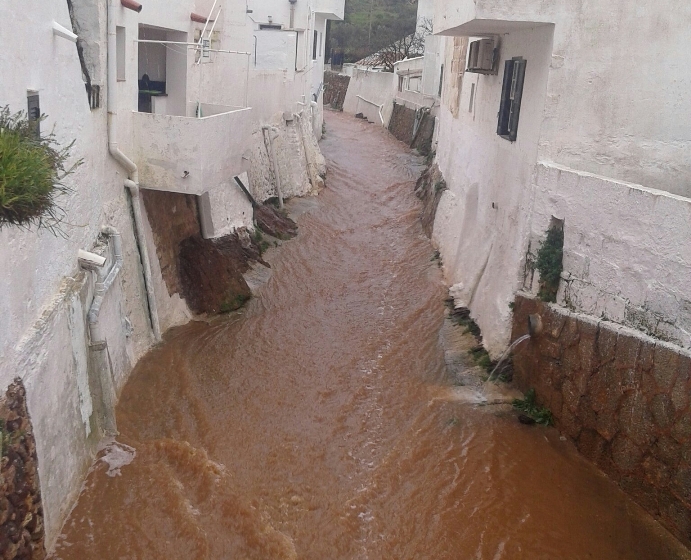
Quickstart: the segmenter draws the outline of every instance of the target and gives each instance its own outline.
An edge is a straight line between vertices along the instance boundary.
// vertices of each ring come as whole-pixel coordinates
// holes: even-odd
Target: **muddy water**
[[[80,499],[62,533],[53,558],[70,559],[435,559],[632,559],[668,557],[667,537],[610,483],[577,456],[553,431],[522,426],[511,416],[429,398],[434,388],[448,384],[438,340],[445,294],[432,249],[417,220],[419,205],[411,190],[421,162],[379,128],[340,114],[329,113],[323,149],[329,163],[328,186],[310,211],[299,217],[300,235],[271,256],[273,274],[258,296],[241,312],[210,324],[195,323],[169,333],[165,343],[142,360],[125,388],[117,412],[121,435],[90,473]]]

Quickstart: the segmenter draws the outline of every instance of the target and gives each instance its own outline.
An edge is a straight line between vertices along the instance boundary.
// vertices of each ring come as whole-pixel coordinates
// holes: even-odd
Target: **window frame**
[[[525,74],[527,62],[524,58],[519,56],[505,61],[498,118],[497,130],[497,134],[501,137],[512,142],[516,142],[519,122],[520,110],[525,79]]]

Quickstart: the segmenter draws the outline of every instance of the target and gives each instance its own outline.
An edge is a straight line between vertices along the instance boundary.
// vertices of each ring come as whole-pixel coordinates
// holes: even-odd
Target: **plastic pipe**
[[[132,180],[126,180],[125,185],[128,189],[130,193],[132,202],[135,225],[135,233],[140,252],[145,283],[145,288],[148,302],[150,318],[154,337],[157,342],[161,340],[161,333],[156,300],[153,285],[153,281],[150,263],[143,225],[143,220],[139,185]]]
[[[161,335],[150,265],[145,237],[143,231],[139,192],[138,168],[119,148],[117,137],[117,88],[116,31],[115,10],[117,6],[117,0],[108,0],[107,9],[107,118],[109,153],[128,173],[129,179],[125,180],[124,185],[129,189],[133,204],[135,224],[135,234],[140,251],[151,324],[156,343],[161,340]]]
[[[105,337],[102,335],[99,323],[99,316],[102,303],[106,294],[114,282],[122,267],[123,261],[121,235],[116,229],[110,226],[104,226],[101,230],[102,233],[109,236],[112,241],[113,263],[107,273],[103,266],[98,269],[98,279],[95,288],[95,294],[87,316],[91,338],[91,342],[92,346],[105,344]]]
[[[103,226],[101,232],[109,237],[112,242],[113,263],[108,270],[101,266],[98,270],[94,296],[87,315],[93,364],[98,375],[101,397],[103,408],[102,412],[103,428],[106,434],[112,435],[117,434],[117,428],[115,414],[116,392],[112,374],[107,342],[101,328],[99,317],[100,311],[105,295],[113,284],[122,267],[123,261],[122,246],[120,233],[114,228],[110,226]]]
[[[79,37],[71,31],[54,21],[53,21],[52,25],[53,33],[54,35],[68,40],[72,42],[72,43],[76,43]]]

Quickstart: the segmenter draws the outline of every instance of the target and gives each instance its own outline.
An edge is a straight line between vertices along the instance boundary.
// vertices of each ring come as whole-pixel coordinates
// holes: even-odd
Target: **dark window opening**
[[[282,30],[282,25],[278,24],[260,24],[259,27],[260,30]]]
[[[444,76],[444,65],[442,64],[441,66],[438,91],[438,96],[441,97],[442,93],[443,84]]]
[[[506,139],[512,142],[516,140],[522,94],[526,65],[527,61],[520,57],[514,57],[513,59],[505,61],[505,65],[500,106],[498,118],[497,134]]]
[[[35,138],[40,139],[40,126],[41,114],[38,93],[31,92],[27,94],[27,111],[29,123],[31,124]]]
[[[317,47],[318,35],[318,31],[314,30],[313,49],[313,60],[317,60]]]

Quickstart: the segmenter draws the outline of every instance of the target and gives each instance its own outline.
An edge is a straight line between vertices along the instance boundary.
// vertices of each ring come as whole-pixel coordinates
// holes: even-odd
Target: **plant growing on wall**
[[[540,275],[540,287],[538,296],[542,301],[551,302],[555,302],[561,274],[563,269],[563,248],[564,238],[563,223],[559,222],[553,224],[547,232],[547,236],[537,253],[535,266]]]
[[[37,134],[37,121],[31,121],[24,112],[11,114],[8,107],[2,107],[0,111],[0,228],[6,225],[25,227],[35,226],[48,229],[54,233],[60,233],[59,226],[65,214],[59,203],[58,198],[72,190],[62,181],[82,163],[81,159],[70,166],[68,165],[74,141],[61,148],[53,133],[41,136]],[[39,120],[44,120],[46,115],[42,115]]]

